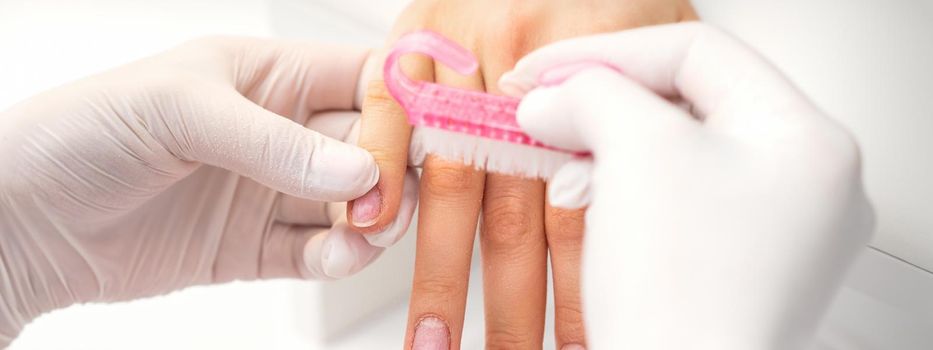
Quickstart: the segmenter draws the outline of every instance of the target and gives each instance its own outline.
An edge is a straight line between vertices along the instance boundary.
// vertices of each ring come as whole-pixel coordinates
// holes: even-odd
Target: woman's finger
[[[544,231],[544,182],[497,174],[488,174],[483,204],[483,214],[481,238],[483,263],[484,297],[486,321],[486,347],[492,349],[540,349],[542,345],[545,319],[547,288],[547,244]]]
[[[485,174],[468,165],[453,161],[444,160],[434,156],[427,156],[422,177],[421,197],[415,272],[410,308],[407,341],[414,349],[434,349],[439,344],[448,344],[439,348],[459,349],[475,233],[483,194]],[[440,65],[435,72],[438,82],[445,85],[474,90],[483,90],[483,82],[481,76],[462,76]]]
[[[426,349],[459,349],[476,227],[483,193],[484,174],[460,163],[448,161],[429,155],[425,162],[421,185],[421,199],[419,215],[415,270],[409,309],[409,322],[405,346],[415,350]]]
[[[391,223],[397,215],[403,191],[404,180],[408,165],[408,149],[411,137],[411,128],[408,124],[406,114],[389,93],[381,77],[369,82],[362,106],[362,122],[358,145],[371,153],[375,159],[379,169],[379,180],[375,187],[363,196],[351,202],[349,206],[348,219],[356,229],[362,232],[374,232]],[[401,61],[404,72],[414,79],[433,80],[433,63],[429,58],[418,56],[406,56]]]
[[[566,210],[547,205],[545,209],[545,228],[550,256],[553,284],[555,315],[555,336],[558,349],[567,350],[585,348],[585,335],[580,294],[581,257],[584,228],[584,209]]]

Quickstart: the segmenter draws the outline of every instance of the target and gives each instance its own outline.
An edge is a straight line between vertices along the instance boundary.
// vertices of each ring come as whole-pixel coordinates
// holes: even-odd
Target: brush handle
[[[434,32],[424,30],[410,33],[399,39],[387,58],[384,67],[384,79],[389,92],[399,103],[406,112],[410,125],[429,127],[502,141],[570,153],[577,153],[549,146],[533,139],[522,131],[516,120],[516,113],[520,100],[512,97],[494,95],[481,92],[454,88],[438,84],[410,79],[402,70],[399,61],[403,55],[411,53],[423,54],[463,75],[470,75],[476,72],[478,68],[477,60],[470,52],[454,42]],[[607,66],[601,63],[583,62],[556,68],[549,71],[542,82],[547,85],[556,85],[579,71],[595,66]]]

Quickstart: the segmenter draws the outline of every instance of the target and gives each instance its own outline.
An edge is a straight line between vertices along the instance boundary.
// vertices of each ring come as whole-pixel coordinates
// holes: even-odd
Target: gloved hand
[[[189,286],[243,279],[293,278],[332,279],[344,277],[361,270],[406,231],[417,200],[414,173],[409,174],[400,218],[380,232],[364,236],[349,231],[341,201],[357,198],[374,187],[379,175],[373,157],[363,149],[338,141],[348,138],[357,114],[317,112],[352,110],[356,84],[366,51],[347,48],[251,39],[217,38],[194,41],[169,52],[41,94],[0,114],[0,264],[0,348],[5,347],[27,322],[44,312],[76,303],[117,301],[161,294]]]
[[[527,92],[518,112],[519,124],[535,138],[559,147],[593,152],[593,158],[568,164],[553,181],[550,194],[551,202],[574,208],[588,204],[583,260],[583,300],[590,347],[601,349],[797,349],[806,345],[854,257],[867,244],[873,225],[873,211],[862,189],[859,151],[849,132],[826,116],[771,65],[735,39],[705,24],[691,23],[639,29],[560,42],[527,55],[500,81],[501,89],[517,96]],[[556,87],[536,88],[538,77],[552,67],[583,60],[599,60],[616,67],[622,74],[603,68],[587,69]]]

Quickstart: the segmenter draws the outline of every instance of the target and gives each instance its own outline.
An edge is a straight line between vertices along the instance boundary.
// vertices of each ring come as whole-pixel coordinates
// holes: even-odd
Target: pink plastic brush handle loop
[[[412,53],[418,53],[426,55],[450,68],[461,75],[470,75],[476,72],[479,66],[475,57],[467,50],[439,34],[429,31],[417,31],[407,34],[398,40],[386,59],[383,69],[384,79],[390,94],[404,107],[411,103],[426,83],[410,79],[402,70],[399,62],[402,56]]]
[[[430,82],[411,80],[402,70],[399,61],[403,55],[411,53],[424,54],[445,65],[462,75],[469,75],[475,73],[479,67],[477,61],[471,53],[457,44],[436,33],[428,31],[417,31],[404,36],[398,41],[386,60],[384,67],[384,77],[387,88],[392,95],[407,112],[409,124],[417,126],[425,126],[497,140],[552,149],[532,139],[522,131],[515,119],[515,112],[521,100],[511,97],[488,94],[481,92],[454,88]]]

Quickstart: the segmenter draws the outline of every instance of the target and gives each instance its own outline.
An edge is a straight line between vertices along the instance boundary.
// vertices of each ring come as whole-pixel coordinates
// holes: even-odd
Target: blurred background
[[[819,104],[853,131],[863,147],[867,188],[879,214],[879,226],[872,247],[861,257],[832,308],[819,335],[818,349],[933,349],[933,205],[933,81],[933,0],[869,0],[694,0],[702,18],[735,33],[768,56]],[[312,348],[345,349],[397,348],[402,344],[413,260],[413,235],[383,256],[377,264],[356,277],[334,283],[279,281],[194,288],[162,297],[112,305],[82,305],[48,314],[30,325],[11,349],[307,349]],[[0,111],[42,90],[170,48],[190,38],[219,34],[298,38],[378,46],[407,0],[80,0],[0,0]],[[463,344],[465,350],[483,347],[481,270],[474,267]],[[550,329],[546,335],[546,348],[554,348]]]

